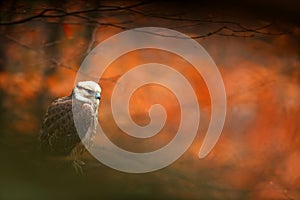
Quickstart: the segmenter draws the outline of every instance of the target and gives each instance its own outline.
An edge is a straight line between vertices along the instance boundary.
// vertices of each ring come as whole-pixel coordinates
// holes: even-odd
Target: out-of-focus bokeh
[[[0,199],[102,199],[286,199],[300,199],[300,46],[299,4],[293,1],[288,1],[283,5],[276,1],[248,1],[231,5],[182,1],[166,2],[152,1],[75,1],[63,2],[41,1],[1,1],[0,28],[0,166]],[[151,62],[161,63],[173,67],[187,78],[196,92],[200,107],[201,117],[198,133],[193,144],[181,158],[171,165],[159,171],[143,174],[128,174],[111,169],[102,164],[87,153],[83,157],[85,163],[83,176],[77,175],[66,158],[44,157],[39,152],[38,136],[43,117],[50,103],[56,98],[69,95],[74,85],[77,71],[84,59],[93,48],[102,41],[124,30],[146,26],[157,26],[177,30],[192,37],[204,47],[216,63],[223,78],[227,95],[227,114],[223,132],[218,142],[211,153],[203,159],[198,159],[198,153],[209,123],[211,104],[208,90],[200,74],[184,59],[169,52],[151,49],[134,51],[122,56],[112,63],[99,82],[103,90],[99,113],[99,121],[108,136],[115,144],[130,151],[145,152],[160,148],[166,144],[174,137],[180,123],[180,108],[175,96],[166,88],[156,85],[146,85],[135,92],[130,101],[130,111],[135,122],[141,126],[149,123],[148,109],[155,103],[162,104],[166,109],[168,118],[165,126],[159,134],[149,139],[135,139],[125,134],[117,127],[111,112],[110,99],[114,87],[120,77],[129,70],[138,65]],[[91,81],[100,78],[90,76]]]

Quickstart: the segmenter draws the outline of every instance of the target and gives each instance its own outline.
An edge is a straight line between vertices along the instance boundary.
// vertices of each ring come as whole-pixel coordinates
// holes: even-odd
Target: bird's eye
[[[93,95],[95,93],[91,90],[87,89],[85,90],[89,93],[87,94]]]

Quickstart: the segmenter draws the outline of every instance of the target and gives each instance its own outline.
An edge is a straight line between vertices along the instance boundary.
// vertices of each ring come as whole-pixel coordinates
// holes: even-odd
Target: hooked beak
[[[101,98],[101,96],[99,92],[96,92],[95,97],[95,98],[100,100]]]

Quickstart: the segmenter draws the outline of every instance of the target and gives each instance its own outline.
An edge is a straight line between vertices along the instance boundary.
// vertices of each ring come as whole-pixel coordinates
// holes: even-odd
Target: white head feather
[[[78,100],[82,102],[96,104],[98,107],[101,96],[101,88],[96,82],[92,81],[81,81],[83,82],[78,82],[76,86],[73,91],[73,94],[76,100]]]

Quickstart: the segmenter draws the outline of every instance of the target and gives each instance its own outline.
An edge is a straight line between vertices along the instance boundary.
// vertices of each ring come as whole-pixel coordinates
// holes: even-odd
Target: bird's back
[[[68,96],[66,97],[60,98],[54,101],[49,107],[44,119],[41,130],[40,137],[42,148],[43,150],[50,151],[54,153],[63,154],[67,154],[81,141],[77,133],[76,128],[74,122],[72,108],[72,96]],[[88,127],[83,127],[87,130]]]

